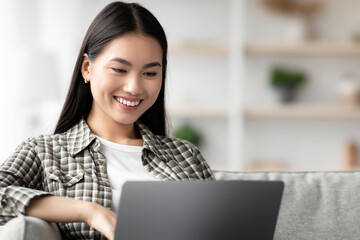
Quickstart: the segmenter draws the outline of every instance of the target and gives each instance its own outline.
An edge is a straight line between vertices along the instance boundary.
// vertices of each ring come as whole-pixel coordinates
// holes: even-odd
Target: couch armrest
[[[62,240],[61,235],[59,230],[56,224],[47,222],[38,218],[26,216],[19,216],[9,221],[8,223],[1,227],[0,235],[0,239],[15,240],[49,240],[47,239]]]

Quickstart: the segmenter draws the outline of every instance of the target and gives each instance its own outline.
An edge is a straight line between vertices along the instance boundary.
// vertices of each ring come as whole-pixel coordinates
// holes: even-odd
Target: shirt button
[[[97,160],[97,164],[100,165],[104,164],[104,161],[100,160]]]

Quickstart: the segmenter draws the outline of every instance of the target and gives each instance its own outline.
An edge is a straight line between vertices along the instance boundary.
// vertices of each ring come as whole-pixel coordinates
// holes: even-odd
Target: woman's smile
[[[135,111],[140,105],[142,101],[141,99],[128,98],[124,97],[120,97],[114,96],[114,99],[118,102],[120,107],[125,110],[130,111]]]

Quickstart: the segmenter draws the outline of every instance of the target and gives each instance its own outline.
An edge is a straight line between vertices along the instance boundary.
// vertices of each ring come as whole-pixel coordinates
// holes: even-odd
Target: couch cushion
[[[355,171],[353,172],[223,172],[219,171],[214,173],[217,180],[282,180],[285,184],[285,188],[274,238],[279,240],[298,239],[360,239],[360,172]]]

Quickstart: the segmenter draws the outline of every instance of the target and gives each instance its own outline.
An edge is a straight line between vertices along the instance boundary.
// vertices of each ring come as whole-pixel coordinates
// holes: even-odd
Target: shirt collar
[[[76,156],[79,153],[85,149],[95,141],[94,151],[99,151],[100,147],[100,143],[95,135],[91,131],[86,121],[82,118],[79,123],[73,126],[68,132],[68,143],[70,151],[72,156]],[[152,152],[160,158],[166,161],[168,160],[164,157],[169,154],[168,152],[168,148],[166,148],[158,136],[154,134],[149,130],[147,126],[143,124],[139,120],[135,123],[139,130],[141,135],[144,142],[143,144],[143,148],[148,150]]]
[[[135,123],[139,130],[143,140],[143,148],[152,152],[158,157],[162,159],[162,160],[166,162],[168,160],[165,156],[169,155],[168,150],[169,152],[169,148],[165,145],[163,143],[161,140],[162,137],[154,134],[150,130],[145,124],[142,124],[139,120]]]
[[[92,133],[85,120],[85,119],[82,118],[79,123],[73,126],[68,132],[68,143],[72,156],[75,156],[86,148],[95,140],[96,140],[96,136]],[[99,149],[100,145],[98,142],[97,146]]]

